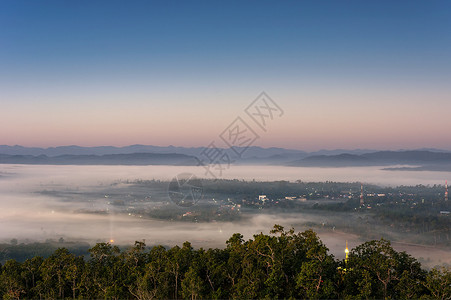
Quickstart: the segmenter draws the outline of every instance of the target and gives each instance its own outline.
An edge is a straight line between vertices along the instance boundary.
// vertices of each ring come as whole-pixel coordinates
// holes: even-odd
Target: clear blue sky
[[[201,146],[210,143],[263,89],[275,99],[286,112],[258,142],[263,146],[277,146],[303,149],[368,147],[386,149],[426,147],[451,148],[449,135],[451,103],[451,3],[447,1],[222,1],[1,1],[0,6],[0,98],[2,105],[0,125],[0,144],[19,144],[28,146],[152,144],[159,145]]]

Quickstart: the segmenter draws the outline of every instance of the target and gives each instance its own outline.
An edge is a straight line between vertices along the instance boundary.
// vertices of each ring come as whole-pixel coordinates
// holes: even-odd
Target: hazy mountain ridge
[[[435,149],[406,150],[392,151],[381,151],[362,149],[346,150],[342,149],[332,150],[322,150],[310,153],[305,151],[272,147],[273,148],[265,148],[254,146],[246,148],[236,148],[244,153],[240,159],[229,149],[234,164],[249,165],[277,165],[311,167],[340,167],[363,166],[381,166],[412,165],[418,170],[451,170],[451,152],[445,150]],[[208,148],[202,147],[180,147],[170,146],[166,147],[145,145],[134,145],[122,147],[107,146],[95,147],[67,146],[44,148],[0,145],[0,164],[78,164],[82,165],[93,164],[122,165],[198,165],[197,158],[204,160],[208,157],[201,154]],[[412,168],[403,168],[397,170],[412,170]]]
[[[49,156],[72,155],[96,155],[119,154],[148,153],[163,153],[170,154],[172,153],[199,156],[208,147],[181,147],[171,146],[133,145],[121,147],[109,146],[87,147],[78,146],[74,145],[68,146],[51,147],[47,148],[32,147],[0,145],[0,154],[17,155],[30,155],[34,156],[43,155]],[[299,155],[303,157],[307,156],[309,153],[299,150],[280,148],[275,147],[265,148],[254,146],[252,146],[245,149],[242,147],[235,148],[239,151],[243,153],[242,158],[267,157],[274,155]]]
[[[74,145],[43,148],[37,147],[28,147],[17,145],[13,146],[5,145],[0,145],[0,154],[17,155],[30,155],[34,156],[43,155],[49,156],[72,155],[95,155],[118,154],[149,153],[173,153],[198,156],[208,147],[191,147],[163,146],[143,145],[137,144],[122,147],[108,146],[85,147]],[[278,160],[289,158],[298,159],[314,155],[336,155],[345,153],[354,154],[361,154],[375,152],[379,151],[372,149],[340,149],[328,150],[324,149],[311,152],[301,150],[276,147],[265,148],[257,146],[251,146],[246,148],[240,147],[235,148],[242,153],[242,158],[251,160],[261,158],[270,158]],[[433,149],[423,149],[425,150],[446,152],[445,150]],[[219,148],[225,150],[228,148]]]
[[[411,165],[416,167],[410,168],[406,167],[400,168],[387,168],[390,170],[451,170],[451,152],[438,152],[419,150],[410,150],[408,151],[380,151],[369,153],[360,154],[360,155],[346,153],[337,155],[314,155],[288,163],[287,165],[292,166],[317,167],[340,167],[363,166],[381,166],[404,165]]]
[[[163,153],[133,153],[131,154],[117,154],[95,155],[62,155],[50,157],[45,155],[40,155],[36,156],[30,155],[16,155],[0,154],[0,164],[22,164],[55,165],[138,165],[185,165],[190,166],[199,164],[194,156],[172,153],[167,154]]]

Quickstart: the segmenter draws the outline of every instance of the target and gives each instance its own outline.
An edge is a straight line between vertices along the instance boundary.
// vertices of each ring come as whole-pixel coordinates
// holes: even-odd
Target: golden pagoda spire
[[[348,255],[349,253],[347,240],[346,239],[346,244],[345,253],[346,257],[345,255],[345,263],[347,263],[348,259]]]

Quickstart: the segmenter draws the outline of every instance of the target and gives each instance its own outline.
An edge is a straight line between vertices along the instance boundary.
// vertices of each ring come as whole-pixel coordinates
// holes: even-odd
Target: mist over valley
[[[388,171],[378,167],[312,168],[273,166],[233,166],[224,173],[224,178],[218,181],[208,179],[202,166],[126,166],[16,165],[1,164],[0,169],[0,223],[1,229],[0,242],[8,243],[12,238],[24,243],[64,240],[89,243],[113,241],[117,244],[131,244],[137,240],[146,240],[147,245],[180,245],[188,239],[196,247],[224,247],[226,241],[233,233],[241,232],[247,239],[260,232],[267,232],[275,223],[298,230],[314,229],[336,257],[344,257],[343,246],[346,239],[352,247],[365,241],[382,237],[392,240],[395,248],[408,249],[427,266],[445,263],[450,264],[450,248],[445,236],[438,242],[431,236],[400,231],[375,217],[368,208],[359,213],[338,210],[327,205],[343,205],[355,198],[358,204],[361,181],[365,186],[365,195],[371,191],[393,188],[397,185],[429,185],[432,197],[439,198],[433,193],[442,191],[438,185],[435,190],[431,186],[443,184],[443,178],[451,174],[442,172]],[[195,206],[183,207],[175,204],[168,195],[169,182],[176,174],[190,172],[203,179],[203,197]],[[320,191],[316,194],[297,195],[296,191],[312,189]],[[259,195],[266,195],[270,201],[261,203],[257,201]]]

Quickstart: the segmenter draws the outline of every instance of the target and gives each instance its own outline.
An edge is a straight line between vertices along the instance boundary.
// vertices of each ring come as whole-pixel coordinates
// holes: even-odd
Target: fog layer
[[[197,247],[224,247],[226,241],[233,233],[240,232],[247,239],[260,232],[268,233],[272,226],[277,223],[287,227],[293,226],[296,230],[305,230],[303,223],[317,220],[318,216],[305,214],[253,215],[239,222],[190,223],[147,219],[136,215],[132,216],[117,212],[108,205],[107,192],[111,183],[138,180],[169,180],[181,172],[191,172],[201,177],[205,177],[203,167],[154,166],[66,166],[0,165],[0,242],[6,242],[15,237],[21,242],[63,238],[67,239],[92,243],[112,240],[119,244],[130,244],[137,240],[146,240],[147,245],[160,244],[171,246],[189,240]],[[224,172],[223,178],[252,180],[357,181],[387,185],[430,184],[442,183],[446,177],[451,178],[450,173],[440,172],[408,172],[384,171],[374,167],[332,168],[309,168],[252,166],[233,166]],[[320,237],[337,257],[342,258],[345,241],[348,240],[350,248],[365,241],[357,236],[336,232],[319,232]],[[430,264],[446,262],[451,263],[449,252],[440,249],[395,244],[399,249],[408,251],[417,257],[431,260]],[[69,191],[64,197],[56,197],[51,193]],[[169,198],[162,196],[158,201],[171,205]],[[102,213],[83,213],[87,208]],[[176,210],[182,209],[172,204]]]

